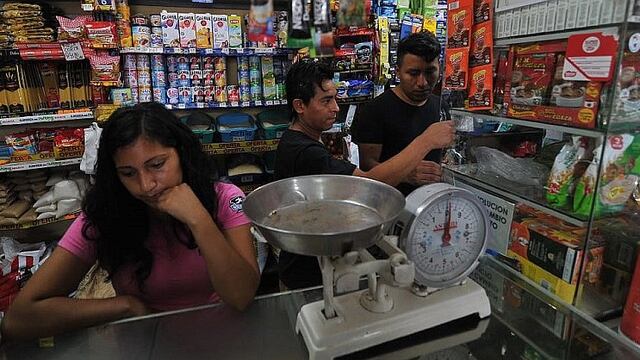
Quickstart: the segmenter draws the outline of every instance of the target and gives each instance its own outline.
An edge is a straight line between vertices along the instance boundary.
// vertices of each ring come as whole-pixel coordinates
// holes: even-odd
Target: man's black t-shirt
[[[379,162],[384,162],[399,153],[432,124],[441,120],[450,118],[446,107],[440,108],[440,97],[431,94],[425,104],[421,106],[413,106],[400,99],[392,90],[388,90],[361,108],[357,113],[351,128],[352,137],[354,142],[360,144],[381,144],[382,146]],[[438,149],[428,153],[424,159],[438,163],[441,161],[442,151]],[[401,183],[397,187],[403,194],[407,195],[417,187],[407,183]]]
[[[356,167],[351,162],[334,159],[324,145],[301,132],[293,130],[286,130],[280,140],[276,153],[275,169],[274,176],[276,180],[297,176],[324,174],[352,175]],[[293,254],[285,251],[280,251],[278,267],[280,280],[290,289],[303,288],[322,284],[322,278],[318,262],[316,257]]]

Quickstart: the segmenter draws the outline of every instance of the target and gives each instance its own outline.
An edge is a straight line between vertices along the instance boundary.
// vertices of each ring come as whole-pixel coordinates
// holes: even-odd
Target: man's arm
[[[359,152],[360,166],[361,170],[365,171],[369,171],[380,163],[379,161],[382,148],[381,144],[362,143],[358,144]]]

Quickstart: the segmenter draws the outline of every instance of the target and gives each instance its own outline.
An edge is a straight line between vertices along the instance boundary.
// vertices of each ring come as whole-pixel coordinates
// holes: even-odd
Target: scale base
[[[324,360],[351,353],[415,333],[473,314],[478,314],[480,318],[485,318],[491,313],[489,300],[483,288],[472,280],[468,279],[464,284],[440,290],[425,297],[418,297],[407,288],[388,287],[388,292],[394,303],[392,310],[385,313],[374,313],[367,310],[360,305],[360,296],[365,290],[339,296],[334,299],[337,316],[327,320],[323,315],[324,301],[319,301],[303,306],[298,314],[295,330],[302,335],[308,350],[310,360]]]

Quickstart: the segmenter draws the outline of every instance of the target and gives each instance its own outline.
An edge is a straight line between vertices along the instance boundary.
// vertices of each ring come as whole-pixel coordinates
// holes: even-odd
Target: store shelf
[[[56,122],[76,120],[81,120],[94,119],[93,111],[86,109],[87,110],[73,111],[62,113],[35,114],[24,116],[0,118],[0,126],[22,125],[27,124]]]
[[[372,72],[372,69],[370,68],[364,68],[362,69],[341,70],[336,70],[332,71],[335,73],[342,74],[363,73],[368,73]]]
[[[444,168],[452,173],[456,181],[459,180],[482,190],[491,192],[515,202],[522,203],[551,215],[566,222],[579,227],[586,227],[588,224],[588,219],[579,217],[567,211],[559,209],[552,208],[546,205],[545,194],[544,188],[540,187],[522,185],[497,177],[493,178],[478,172],[476,164],[466,164],[464,165],[446,165]],[[501,189],[492,184],[500,182]]]
[[[541,122],[527,120],[496,116],[480,113],[456,109],[451,109],[451,116],[467,116],[481,119],[491,121],[504,122],[513,124],[541,129],[549,130],[578,135],[596,138],[602,136],[604,132],[598,129],[588,129],[565,126]]]
[[[541,42],[553,40],[564,40],[573,35],[596,32],[600,32],[607,34],[618,35],[618,27],[609,25],[605,26],[600,26],[577,29],[574,29],[566,31],[553,32],[540,34],[521,36],[497,39],[493,42],[496,47],[502,47],[511,45],[515,45],[538,42]]]
[[[299,49],[285,48],[227,48],[211,49],[183,48],[175,48],[153,49],[154,50],[135,48],[126,48],[123,53],[153,53],[176,54],[190,54],[207,55],[228,56],[275,55],[273,56],[287,55],[296,53]]]
[[[38,161],[27,162],[13,163],[9,163],[5,165],[0,166],[0,173],[5,173],[9,172],[22,171],[45,168],[59,167],[71,165],[77,165],[81,163],[81,158],[70,158],[72,159],[56,160],[54,159]]]
[[[335,99],[338,105],[343,105],[358,104],[367,102],[373,99],[373,97],[371,96],[356,96],[358,97],[339,98]]]
[[[177,110],[200,109],[206,109],[229,108],[261,107],[278,106],[285,105],[288,103],[287,100],[269,100],[261,101],[256,101],[242,102],[220,103],[206,103],[184,104],[171,105],[169,104],[165,105],[166,108],[170,110]]]
[[[273,139],[271,140],[263,140],[245,141],[221,143],[203,144],[202,149],[203,147],[204,152],[210,155],[218,155],[244,153],[264,152],[276,150],[280,139]]]
[[[515,326],[512,322],[505,319],[503,315],[498,312],[492,311],[492,316],[505,326],[513,333],[537,351],[545,359],[562,359],[564,358],[563,354],[559,354],[555,356],[546,351],[540,346],[528,335],[531,330],[531,325],[527,324],[522,330]],[[555,343],[558,343],[557,338],[553,338],[550,336],[547,337],[550,338],[545,340]],[[552,346],[552,348],[558,349],[562,349],[562,346]],[[546,341],[542,343],[548,344]],[[541,334],[535,334],[539,336]]]
[[[79,215],[80,211],[74,213],[68,214],[60,218],[51,217],[51,218],[44,219],[25,224],[7,225],[0,225],[0,234],[5,231],[16,230],[24,230],[31,229],[47,225],[76,219]]]

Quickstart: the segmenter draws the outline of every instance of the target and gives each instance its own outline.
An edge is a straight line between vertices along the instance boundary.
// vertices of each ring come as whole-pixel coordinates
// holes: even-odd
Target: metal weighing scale
[[[304,305],[297,316],[296,329],[303,336],[311,359],[329,359],[361,350],[474,314],[484,318],[490,315],[490,303],[483,288],[466,276],[476,267],[486,246],[488,221],[484,208],[472,193],[443,183],[424,186],[411,193],[405,200],[401,193],[392,187],[374,180],[359,177],[334,175],[313,175],[286,179],[267,184],[253,191],[244,202],[244,211],[264,238],[273,245],[289,252],[317,257],[322,271],[324,300]],[[376,259],[365,249],[375,244],[389,256],[384,259]],[[402,229],[397,246],[398,237],[382,235],[391,227]],[[366,274],[369,288],[358,291],[360,278]]]

